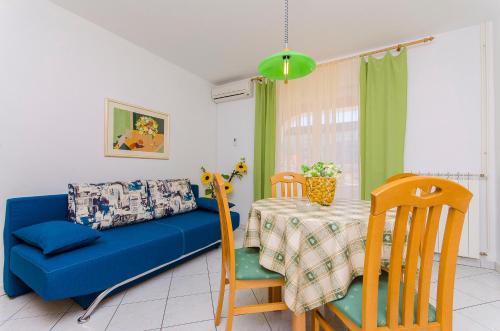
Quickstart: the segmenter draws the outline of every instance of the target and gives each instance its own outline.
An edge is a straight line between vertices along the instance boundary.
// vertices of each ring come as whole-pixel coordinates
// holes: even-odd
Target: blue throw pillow
[[[42,249],[44,255],[53,254],[57,254],[66,251],[72,250],[90,244],[102,236],[98,231],[83,225],[72,223],[63,219],[63,221],[51,221],[37,224],[19,229],[12,233],[19,239],[31,245]]]
[[[218,208],[217,200],[216,199],[200,197],[196,199],[196,202],[199,209],[202,209],[210,211],[217,212],[219,211]],[[229,202],[229,208],[231,208],[236,204]]]

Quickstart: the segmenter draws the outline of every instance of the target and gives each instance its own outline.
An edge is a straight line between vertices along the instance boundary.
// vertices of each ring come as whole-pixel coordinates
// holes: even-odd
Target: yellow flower
[[[229,182],[225,182],[224,184],[224,188],[227,194],[230,194],[233,190],[233,185]]]
[[[235,167],[235,170],[239,173],[245,173],[247,172],[248,168],[245,162],[238,162]]]
[[[201,180],[202,184],[207,185],[211,183],[213,179],[213,177],[212,173],[205,171],[201,176]]]

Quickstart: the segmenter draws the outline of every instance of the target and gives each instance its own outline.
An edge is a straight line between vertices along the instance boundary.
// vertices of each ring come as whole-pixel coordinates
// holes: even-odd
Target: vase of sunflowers
[[[335,194],[337,178],[342,174],[342,169],[332,162],[318,162],[311,166],[303,165],[300,167],[306,180],[307,195],[311,203],[318,203],[325,206],[328,206],[332,204]]]
[[[228,195],[232,193],[234,188],[232,182],[234,178],[240,179],[247,173],[248,169],[245,158],[243,156],[235,165],[231,173],[229,174],[221,174],[224,180],[225,180],[224,185],[225,190]],[[204,192],[206,197],[215,198],[215,191],[213,181],[213,173],[206,170],[206,169],[203,165],[201,168],[202,173],[201,177],[201,181],[203,185],[207,186]]]

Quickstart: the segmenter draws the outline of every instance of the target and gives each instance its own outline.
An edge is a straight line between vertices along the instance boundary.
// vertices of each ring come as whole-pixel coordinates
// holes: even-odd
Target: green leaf
[[[205,189],[205,195],[207,195],[207,196],[212,194],[213,190],[212,192],[212,189]]]
[[[220,175],[226,180],[227,180],[231,177],[228,175],[224,174]]]

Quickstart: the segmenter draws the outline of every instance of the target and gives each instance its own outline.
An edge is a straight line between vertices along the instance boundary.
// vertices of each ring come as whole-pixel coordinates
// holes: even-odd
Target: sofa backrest
[[[28,288],[14,275],[10,271],[10,249],[20,242],[12,233],[20,228],[52,220],[68,220],[68,198],[67,194],[61,194],[59,195],[53,195],[13,198],[6,200],[6,212],[3,236],[4,242],[4,276],[3,284],[5,292],[11,296],[16,296],[27,292]],[[198,185],[191,185],[195,198],[199,198],[199,189]]]

